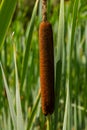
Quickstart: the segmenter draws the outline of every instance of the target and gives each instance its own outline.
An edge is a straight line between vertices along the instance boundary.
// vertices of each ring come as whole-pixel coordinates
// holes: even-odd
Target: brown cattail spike
[[[40,52],[40,75],[41,91],[41,97],[42,111],[45,115],[52,114],[54,110],[54,57],[53,52],[54,54],[53,49],[53,39],[52,28],[50,23],[46,21],[47,22],[42,21],[44,22],[41,22],[39,32],[39,36]]]

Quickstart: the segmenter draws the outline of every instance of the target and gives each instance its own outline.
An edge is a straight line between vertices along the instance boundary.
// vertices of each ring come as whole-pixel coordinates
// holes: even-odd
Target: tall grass
[[[83,0],[71,0],[65,3],[64,0],[60,0],[60,2],[52,1],[53,0],[48,1],[48,18],[51,23],[53,28],[54,46],[54,55],[55,77],[55,110],[53,114],[47,118],[42,114],[40,96],[40,92],[39,59],[39,51],[38,34],[39,26],[41,19],[41,0],[36,0],[34,5],[32,9],[28,6],[24,0],[19,1],[13,0],[14,1],[9,0],[6,3],[6,0],[2,0],[0,4],[0,130],[17,130],[21,129],[26,130],[47,130],[45,129],[52,130],[86,130],[87,128],[87,68],[87,51],[86,53],[87,47],[87,2]],[[31,14],[27,18],[27,13],[32,10]]]

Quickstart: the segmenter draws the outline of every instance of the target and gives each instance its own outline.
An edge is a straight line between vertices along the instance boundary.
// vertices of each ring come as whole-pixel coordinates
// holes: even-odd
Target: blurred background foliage
[[[87,119],[87,0],[80,0],[79,9],[77,19],[77,24],[75,33],[74,38],[74,43],[72,55],[71,66],[71,90],[72,93],[71,98],[72,113],[76,113],[75,112],[73,105],[76,101],[78,106],[77,113],[77,119],[78,125],[76,130],[87,130],[87,123],[86,125]],[[16,46],[16,54],[18,71],[19,81],[19,85],[21,80],[21,79],[23,59],[25,51],[26,46],[27,32],[28,25],[30,22],[32,14],[33,9],[35,4],[35,0],[18,0],[17,3],[15,11],[10,26],[6,35],[5,41],[1,51],[0,54],[0,60],[3,66],[8,85],[12,95],[14,98],[15,92],[15,76],[14,67],[13,48],[13,44],[17,45]],[[20,86],[20,92],[24,119],[26,119],[26,116],[30,117],[30,114],[34,105],[37,94],[40,87],[39,76],[39,44],[38,35],[39,25],[41,21],[41,4],[39,1],[39,4],[35,19],[34,28],[32,36],[31,44],[30,45],[29,56],[28,65],[25,77],[24,84],[21,88]],[[61,79],[60,94],[60,98],[58,113],[59,113],[58,120],[58,130],[62,130],[64,115],[65,106],[66,94],[67,64],[68,49],[67,48],[69,42],[70,36],[71,24],[73,12],[72,13],[73,9],[74,0],[69,0],[71,1],[66,0],[65,5],[64,13],[65,18],[64,43],[64,57],[62,74]],[[59,17],[60,1],[58,0],[49,0],[48,3],[48,19],[52,24],[53,30],[54,44],[55,60],[56,62],[57,47],[58,27]],[[6,92],[3,86],[5,86],[4,85],[1,72],[0,70],[0,120],[2,123],[2,126],[0,130],[5,127],[3,125],[5,122],[3,124],[3,119],[9,120],[9,113],[7,97]],[[41,111],[41,105],[39,102],[39,106],[36,113],[35,119],[32,125],[32,130],[38,130],[36,129],[44,130],[46,129],[45,119],[46,120]],[[73,130],[75,128],[74,123],[74,115],[72,118],[72,126]],[[14,101],[15,103],[15,97],[14,99],[13,97]]]

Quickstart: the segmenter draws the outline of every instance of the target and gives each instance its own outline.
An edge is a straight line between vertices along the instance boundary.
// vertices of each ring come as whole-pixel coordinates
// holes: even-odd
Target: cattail
[[[39,39],[40,55],[40,76],[41,92],[41,97],[42,111],[44,115],[52,114],[54,110],[54,62],[53,41],[52,27],[50,23],[49,22],[44,20],[44,21],[41,22],[39,30]]]

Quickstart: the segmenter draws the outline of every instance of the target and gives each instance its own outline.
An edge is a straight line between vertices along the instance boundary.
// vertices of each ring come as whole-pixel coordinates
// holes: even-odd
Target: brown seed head
[[[39,30],[39,38],[40,54],[40,76],[41,92],[41,97],[42,111],[45,115],[52,114],[54,110],[54,56],[53,52],[54,54],[53,49],[53,37],[52,28],[50,23],[46,21],[44,22],[45,21],[41,22]]]

